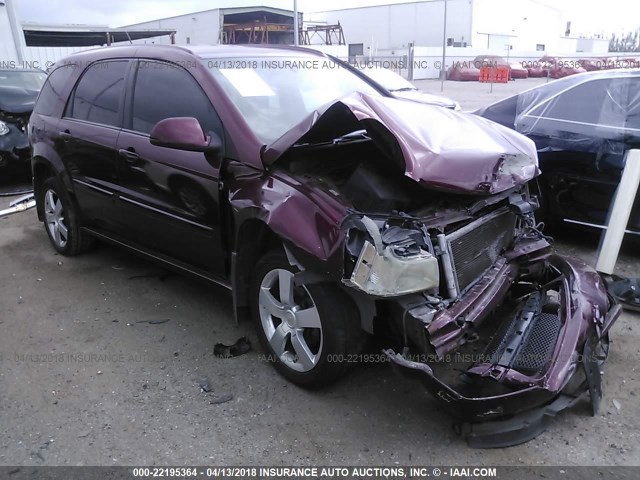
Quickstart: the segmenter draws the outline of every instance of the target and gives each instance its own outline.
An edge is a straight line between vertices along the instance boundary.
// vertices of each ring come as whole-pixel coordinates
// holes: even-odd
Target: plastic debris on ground
[[[225,345],[221,343],[215,344],[214,349],[214,355],[218,357],[225,358],[236,357],[245,354],[251,350],[251,343],[248,338],[243,336],[237,340],[234,344],[230,345]]]
[[[607,288],[610,294],[615,297],[617,301],[621,304],[623,308],[627,310],[640,311],[640,278],[627,278],[613,275],[606,278]]]

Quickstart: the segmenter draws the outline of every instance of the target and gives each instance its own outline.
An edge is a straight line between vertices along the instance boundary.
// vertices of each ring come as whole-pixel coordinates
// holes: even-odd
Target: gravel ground
[[[224,291],[177,275],[163,276],[163,269],[105,244],[80,257],[68,258],[56,255],[32,210],[0,220],[0,249],[2,253],[0,317],[0,412],[4,433],[0,442],[0,464],[53,465],[191,464],[395,464],[578,465],[631,465],[639,463],[640,381],[638,373],[639,315],[625,313],[612,330],[612,350],[604,379],[605,396],[599,416],[591,417],[585,405],[559,415],[545,434],[522,446],[488,451],[471,450],[452,431],[449,419],[420,387],[395,374],[387,364],[365,365],[333,387],[312,393],[288,384],[254,351],[242,357],[224,360],[212,356],[215,342],[231,343],[244,334],[258,344],[249,323],[234,324],[230,296]],[[592,258],[594,246],[586,241],[575,244],[561,237],[558,250]],[[627,251],[621,260],[620,272],[638,273],[638,257]],[[206,379],[212,391],[203,393],[199,385]],[[216,405],[215,401],[232,394],[233,400]]]
[[[334,387],[311,393],[285,382],[256,350],[235,359],[218,359],[211,354],[215,342],[231,343],[244,334],[258,345],[250,324],[235,325],[228,292],[176,275],[166,276],[163,269],[105,244],[80,257],[64,258],[54,252],[33,210],[0,219],[0,415],[4,433],[0,440],[0,465],[326,464],[585,465],[640,465],[639,429],[640,423],[640,378],[638,372],[639,314],[624,313],[612,330],[612,348],[604,379],[604,397],[599,415],[590,417],[586,403],[558,416],[545,433],[525,445],[495,450],[472,450],[452,431],[450,419],[421,387],[395,374],[388,364],[362,365]],[[444,92],[469,108],[488,101],[488,85],[447,82]],[[557,250],[593,261],[597,239],[570,231],[557,239]],[[619,273],[638,276],[639,260],[632,247],[625,249],[619,263]],[[493,87],[508,89],[532,87],[533,81],[520,81]],[[437,92],[439,83],[424,81],[420,87]],[[203,392],[200,386],[206,381],[212,392]],[[8,202],[0,198],[0,210]]]

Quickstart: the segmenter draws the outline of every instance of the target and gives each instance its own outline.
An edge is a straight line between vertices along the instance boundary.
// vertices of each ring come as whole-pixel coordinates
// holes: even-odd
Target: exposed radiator
[[[491,267],[513,240],[516,221],[516,215],[506,209],[488,215],[473,222],[447,236],[459,293],[463,293],[465,289],[475,282],[487,269]]]

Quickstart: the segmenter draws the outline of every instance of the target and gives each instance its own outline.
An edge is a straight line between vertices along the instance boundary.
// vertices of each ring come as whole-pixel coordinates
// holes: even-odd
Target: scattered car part
[[[198,383],[199,388],[202,393],[208,393],[212,392],[212,390],[209,385],[209,380],[206,378],[202,378]]]
[[[137,323],[146,323],[154,325],[157,325],[166,323],[170,321],[170,319],[162,319],[158,320],[145,320],[135,322]]]
[[[10,207],[6,209],[0,210],[0,217],[2,216],[9,215],[25,211],[36,206],[36,202],[33,193],[26,195],[21,197],[10,202]]]
[[[617,301],[621,304],[624,309],[635,311],[640,311],[640,278],[627,278],[614,275],[604,277],[607,284],[608,292],[615,297]]]
[[[214,355],[218,357],[227,358],[236,357],[248,353],[251,349],[251,343],[248,338],[243,336],[238,339],[235,343],[231,345],[227,345],[220,343],[214,344]]]
[[[219,396],[221,397],[216,397],[211,400],[210,399],[210,404],[216,405],[226,403],[230,401],[234,398],[232,394],[227,394],[223,395]]]

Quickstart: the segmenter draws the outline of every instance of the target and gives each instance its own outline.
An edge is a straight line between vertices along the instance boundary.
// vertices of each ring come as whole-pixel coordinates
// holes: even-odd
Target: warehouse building
[[[323,24],[341,24],[350,55],[376,56],[381,51],[406,48],[411,44],[426,47],[442,46],[443,38],[450,47],[480,48],[500,54],[507,49],[525,51],[555,52],[565,53],[576,52],[578,39],[571,31],[571,22],[560,10],[534,0],[425,0],[412,2],[307,13],[306,23]],[[446,3],[447,10],[446,34],[443,30]],[[607,44],[608,40],[601,40],[602,45]],[[599,44],[593,48],[601,48]]]
[[[294,11],[261,6],[259,7],[219,8],[129,25],[121,28],[140,30],[152,29],[150,30],[170,29],[176,31],[176,43],[181,45],[198,44],[294,44]],[[299,13],[299,25],[302,26],[302,14]],[[167,39],[161,39],[158,43],[166,43]]]
[[[13,0],[0,0],[0,68],[37,68],[46,70],[56,61],[72,53],[93,47],[150,40],[166,43],[175,43],[175,30],[167,29],[151,29],[111,28],[105,25],[46,25],[21,22],[17,14]]]

